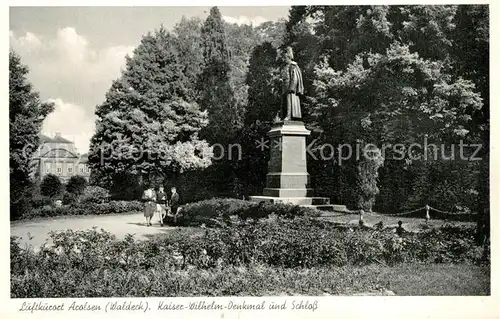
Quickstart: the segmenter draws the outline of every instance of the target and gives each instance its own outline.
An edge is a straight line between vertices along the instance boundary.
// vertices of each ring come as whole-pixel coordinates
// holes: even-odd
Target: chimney
[[[55,132],[55,137],[61,137],[61,132]]]

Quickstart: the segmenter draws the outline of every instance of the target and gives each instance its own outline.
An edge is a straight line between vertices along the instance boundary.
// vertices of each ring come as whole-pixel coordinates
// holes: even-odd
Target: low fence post
[[[430,208],[429,205],[425,205],[426,213],[425,220],[426,218],[426,223],[428,223],[430,219],[430,215],[429,212]]]

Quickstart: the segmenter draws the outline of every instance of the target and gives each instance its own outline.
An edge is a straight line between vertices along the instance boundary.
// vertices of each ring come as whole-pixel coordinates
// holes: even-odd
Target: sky
[[[205,19],[211,7],[10,7],[9,18],[9,46],[20,55],[22,63],[29,67],[28,79],[39,93],[42,100],[55,102],[55,110],[44,121],[42,132],[50,136],[57,132],[74,141],[80,153],[87,152],[90,140],[95,128],[95,106],[103,102],[112,81],[118,78],[125,63],[125,55],[131,54],[140,41],[142,35],[162,26],[170,30],[184,16],[188,18],[196,16]],[[224,19],[232,23],[257,25],[263,22],[287,17],[289,7],[219,7]]]

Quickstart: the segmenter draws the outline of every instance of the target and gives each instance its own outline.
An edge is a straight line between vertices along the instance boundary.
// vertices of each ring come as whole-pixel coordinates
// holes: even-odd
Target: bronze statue
[[[283,81],[283,103],[286,108],[286,114],[284,121],[302,118],[299,96],[304,94],[304,90],[301,70],[295,61],[293,61],[294,57],[293,52],[291,47],[287,47],[283,55],[285,66],[283,67],[281,76]]]

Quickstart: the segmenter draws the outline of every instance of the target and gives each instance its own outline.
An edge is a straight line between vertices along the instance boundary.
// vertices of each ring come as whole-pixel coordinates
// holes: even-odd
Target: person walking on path
[[[152,225],[151,220],[154,215],[156,211],[156,196],[155,192],[153,188],[149,188],[144,191],[142,198],[145,204],[144,207],[144,215],[146,219],[146,224],[148,227]]]
[[[179,194],[177,192],[176,187],[172,187],[171,190],[172,196],[171,194],[170,202],[171,214],[173,215],[174,219],[174,223],[178,222],[177,221],[177,214],[179,206],[180,198]]]
[[[156,195],[157,200],[156,202],[157,210],[159,217],[160,225],[163,226],[165,222],[166,212],[166,195],[163,186],[160,186],[159,190]]]

